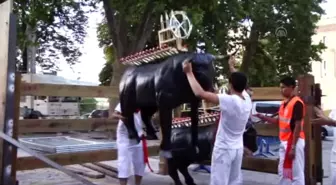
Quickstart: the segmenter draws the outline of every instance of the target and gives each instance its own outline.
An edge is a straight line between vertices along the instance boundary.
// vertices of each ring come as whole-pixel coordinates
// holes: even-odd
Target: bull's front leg
[[[200,100],[193,100],[195,101],[191,102],[191,128],[192,144],[193,148],[195,148],[197,154],[199,152],[198,145],[198,130],[199,114],[198,109]]]
[[[171,136],[172,116],[172,108],[171,104],[175,102],[174,101],[172,94],[168,93],[162,91],[158,93],[157,100],[158,104],[159,116],[161,131],[162,135],[160,147],[160,156],[164,157],[165,158],[172,158],[171,147]]]
[[[159,108],[160,125],[162,134],[161,142],[160,147],[161,150],[159,155],[165,158],[172,158],[171,149],[171,133],[172,115],[172,109],[168,108],[167,108],[163,106]]]

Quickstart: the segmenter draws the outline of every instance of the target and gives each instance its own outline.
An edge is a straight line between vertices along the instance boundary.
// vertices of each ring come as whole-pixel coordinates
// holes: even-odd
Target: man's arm
[[[217,94],[210,92],[204,91],[204,90],[200,85],[196,79],[193,73],[191,71],[190,73],[186,73],[187,77],[188,80],[192,90],[195,95],[196,96],[208,102],[214,103],[215,104],[219,104],[219,99]]]
[[[120,112],[116,111],[115,110],[112,114],[111,118],[113,119],[120,120],[118,119],[124,120],[125,119],[121,114]]]
[[[295,150],[295,147],[297,142],[300,135],[301,129],[302,129],[301,124],[303,117],[303,104],[299,101],[295,103],[293,110],[292,120],[294,120],[294,122],[290,124],[294,124],[293,139],[292,150]]]
[[[259,114],[255,115],[252,116],[255,116],[264,121],[268,122],[272,124],[278,124],[279,122],[278,118],[274,118],[262,115],[263,114]]]
[[[312,123],[315,124],[323,125],[336,126],[336,120],[334,120],[324,115],[323,110],[318,107],[314,107],[315,115],[316,113],[316,118],[312,120]]]
[[[234,56],[230,56],[229,60],[228,61],[230,74],[231,73],[237,72],[237,68],[236,70],[235,65],[236,62]]]

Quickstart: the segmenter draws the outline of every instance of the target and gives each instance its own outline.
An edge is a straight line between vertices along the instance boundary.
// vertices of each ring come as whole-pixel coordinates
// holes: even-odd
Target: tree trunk
[[[121,13],[116,14],[116,10],[114,9],[112,4],[110,0],[103,0],[103,3],[109,31],[112,37],[113,46],[115,50],[116,60],[112,63],[113,71],[111,83],[110,85],[118,87],[122,75],[127,67],[119,62],[120,58],[142,50],[144,49],[147,41],[149,39],[152,32],[153,22],[154,16],[152,16],[153,11],[154,1],[150,1],[146,6],[143,13],[141,21],[137,29],[136,35],[139,37],[133,41],[129,42],[127,35],[129,26],[125,19]],[[110,99],[110,112],[113,111],[116,105],[119,101],[119,97],[114,99]]]
[[[242,62],[241,69],[240,70],[246,74],[247,76],[249,72],[249,70],[248,70],[251,64],[253,57],[256,52],[257,47],[258,45],[259,33],[257,29],[257,25],[254,23],[253,23],[249,37],[249,41],[246,46],[245,49],[243,56],[243,60]]]

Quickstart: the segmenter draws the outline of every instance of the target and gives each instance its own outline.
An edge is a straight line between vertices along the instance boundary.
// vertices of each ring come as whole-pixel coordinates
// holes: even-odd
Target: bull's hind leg
[[[199,102],[200,101],[196,100],[191,103],[191,130],[192,142],[192,146],[195,148],[195,152],[198,153],[198,125],[199,119],[198,108]]]
[[[167,160],[168,164],[168,171],[169,175],[173,180],[175,185],[182,185],[182,183],[179,177],[178,173],[178,169],[179,161],[177,161],[173,159],[169,159]]]
[[[151,140],[157,140],[158,138],[156,134],[156,132],[152,123],[152,119],[151,119],[154,113],[156,112],[157,108],[155,107],[144,107],[146,108],[141,108],[141,116],[144,123],[146,127],[146,131],[147,135],[146,139]]]
[[[137,132],[136,129],[134,121],[134,113],[136,110],[135,88],[134,90],[135,86],[131,82],[129,83],[128,83],[122,91],[120,95],[120,99],[121,109],[122,114],[126,119],[124,122],[125,125],[127,129],[129,138],[133,141],[135,140],[137,144],[138,143],[140,142],[140,137]]]
[[[191,176],[188,170],[188,166],[192,163],[180,161],[178,169],[179,169],[179,170],[182,174],[184,176],[186,185],[196,185],[193,178]]]

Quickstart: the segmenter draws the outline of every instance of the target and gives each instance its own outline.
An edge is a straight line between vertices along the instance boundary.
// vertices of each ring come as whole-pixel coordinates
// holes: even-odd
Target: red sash
[[[151,172],[153,172],[153,171],[149,163],[149,157],[147,145],[146,139],[144,135],[142,135],[142,141],[144,156],[144,163],[147,164],[147,165]]]
[[[289,178],[287,179],[293,180],[293,161],[292,157],[290,160],[289,155],[289,153],[292,147],[293,135],[293,133],[291,133],[290,137],[287,143],[287,146],[285,156],[283,167],[283,174],[284,178]]]

